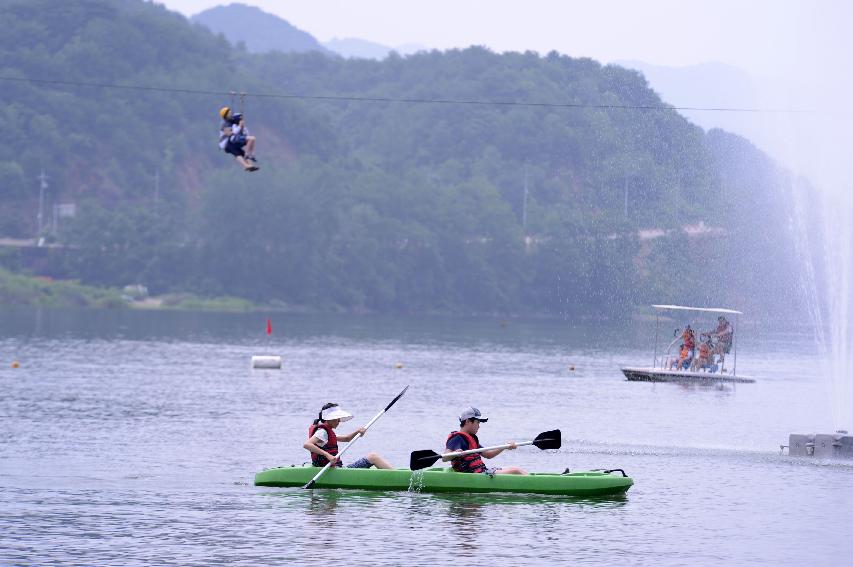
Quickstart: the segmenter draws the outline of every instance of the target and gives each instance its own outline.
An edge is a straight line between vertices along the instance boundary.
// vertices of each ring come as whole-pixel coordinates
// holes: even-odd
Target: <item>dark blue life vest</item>
[[[487,470],[479,452],[451,459],[451,463],[453,470],[460,472],[481,473]],[[476,449],[482,447],[476,435],[471,435],[462,431],[450,432],[447,439],[448,444],[452,438],[458,436],[462,438],[467,446],[464,450]]]
[[[328,435],[328,443],[322,448],[331,455],[338,455],[337,437],[331,426],[324,422],[317,424],[312,424],[309,428],[309,439],[312,438],[318,429],[324,429]],[[324,467],[330,462],[325,456],[310,452],[312,465],[318,467]],[[340,467],[341,463],[339,459],[334,466]]]

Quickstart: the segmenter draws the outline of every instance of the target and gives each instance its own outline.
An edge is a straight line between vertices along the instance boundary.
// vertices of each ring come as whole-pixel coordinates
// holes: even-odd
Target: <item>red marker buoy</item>
[[[271,319],[267,319],[267,323],[266,330],[267,335],[271,335],[272,331]]]

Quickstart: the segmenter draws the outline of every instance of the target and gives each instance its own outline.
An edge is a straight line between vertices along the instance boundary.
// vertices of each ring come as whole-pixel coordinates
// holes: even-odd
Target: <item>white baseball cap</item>
[[[353,418],[352,414],[345,411],[338,406],[333,406],[321,411],[321,417],[323,421],[328,421],[338,419],[342,422],[347,421]]]

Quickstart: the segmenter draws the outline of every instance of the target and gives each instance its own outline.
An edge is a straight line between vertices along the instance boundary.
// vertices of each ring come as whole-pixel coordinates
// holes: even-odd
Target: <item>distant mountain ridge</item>
[[[640,71],[647,79],[651,88],[676,107],[729,108],[755,108],[761,105],[762,94],[755,78],[742,69],[722,63],[711,62],[681,67],[671,67],[655,65],[637,61],[616,61],[615,64]],[[717,113],[685,110],[680,112],[691,120],[706,129],[718,127],[733,131],[729,123],[736,125],[741,120]]]
[[[330,55],[337,55],[347,58],[382,60],[392,52],[408,55],[428,49],[423,45],[411,43],[393,47],[358,38],[334,38],[328,42],[322,43],[309,33],[299,29],[281,17],[264,11],[256,7],[238,3],[233,3],[226,6],[219,6],[205,10],[191,17],[191,21],[203,25],[215,33],[222,33],[233,46],[242,42],[250,53],[263,53],[274,51],[285,53],[302,53],[314,51]]]
[[[215,33],[222,33],[232,45],[242,42],[250,52],[259,53],[278,51],[285,53],[318,51],[327,54],[333,54],[310,34],[295,27],[285,20],[255,7],[237,3],[226,6],[218,6],[201,12],[191,17],[191,21],[203,25]]]
[[[422,45],[413,43],[392,47],[361,39],[355,38],[344,38],[342,39],[334,38],[322,45],[346,58],[355,58],[381,60],[388,56],[392,51],[402,55],[408,55],[429,49]]]
[[[612,62],[620,66],[640,71],[646,78],[650,87],[669,103],[676,107],[746,109],[767,109],[797,107],[790,86],[781,81],[754,75],[735,66],[717,62],[709,62],[681,67],[671,67],[649,64],[644,62],[624,60]],[[718,128],[743,136],[778,160],[785,161],[788,151],[784,138],[780,136],[771,118],[754,114],[738,112],[712,112],[700,110],[679,110],[679,113],[706,130]]]

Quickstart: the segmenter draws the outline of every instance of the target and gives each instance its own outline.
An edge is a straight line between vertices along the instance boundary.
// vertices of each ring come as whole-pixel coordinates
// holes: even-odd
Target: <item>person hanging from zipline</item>
[[[248,172],[259,170],[254,154],[255,137],[249,134],[245,126],[243,113],[234,113],[230,107],[226,106],[221,108],[219,113],[222,120],[220,127],[219,147],[227,153],[233,155],[239,164]]]

